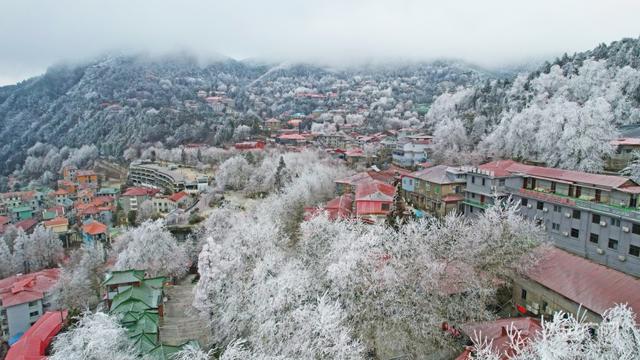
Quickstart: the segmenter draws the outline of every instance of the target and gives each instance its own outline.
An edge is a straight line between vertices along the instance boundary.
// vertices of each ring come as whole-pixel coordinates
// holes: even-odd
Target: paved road
[[[190,275],[170,287],[166,287],[165,292],[168,297],[168,301],[164,304],[164,316],[160,323],[160,339],[163,343],[171,345],[179,345],[189,340],[198,340],[202,348],[207,348],[209,344],[209,329],[205,321],[200,319],[192,305],[194,296],[193,289],[195,285],[190,282],[195,275]]]

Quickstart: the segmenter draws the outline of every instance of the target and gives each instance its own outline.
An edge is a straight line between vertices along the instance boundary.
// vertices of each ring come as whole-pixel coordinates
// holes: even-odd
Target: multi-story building
[[[635,159],[636,153],[640,151],[640,138],[619,138],[610,142],[615,149],[615,153],[606,159],[605,169],[609,171],[618,172],[626,167]]]
[[[620,271],[636,276],[640,276],[640,210],[638,206],[638,197],[640,186],[626,177],[596,174],[526,165],[507,160],[491,162],[475,168],[468,168],[465,201],[465,214],[471,215],[475,212],[481,212],[498,198],[510,196],[521,204],[520,210],[523,216],[533,220],[543,226],[556,246],[560,248]]]
[[[168,193],[175,193],[183,190],[193,194],[204,190],[208,187],[209,177],[205,174],[200,173],[190,167],[182,166],[175,164],[170,164],[165,166],[158,163],[150,162],[135,162],[130,165],[129,172],[129,181],[134,185],[151,187],[161,189]]]
[[[427,150],[430,145],[432,140],[432,136],[424,135],[415,135],[411,136],[408,136],[398,139],[395,149],[392,154],[392,160],[394,164],[406,167],[414,167],[416,164],[427,161]]]
[[[51,307],[54,287],[59,277],[59,269],[48,269],[37,272],[23,275],[16,275],[0,280],[0,332],[4,338],[10,338],[24,332],[39,319],[41,315]]]
[[[150,199],[160,191],[157,189],[145,187],[131,187],[126,190],[121,196],[119,200],[120,205],[125,213],[126,215],[131,211],[137,211],[140,204],[145,201]]]
[[[444,165],[439,165],[411,173],[402,177],[402,188],[404,198],[415,208],[426,211],[431,216],[441,218],[447,214],[454,211],[463,212],[462,202],[464,199],[464,190],[466,183],[466,172],[460,169]]]

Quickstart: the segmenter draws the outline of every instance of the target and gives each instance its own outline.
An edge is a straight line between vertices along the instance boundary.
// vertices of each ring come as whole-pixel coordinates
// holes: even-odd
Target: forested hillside
[[[488,80],[481,84],[441,95],[434,103],[427,116],[427,123],[437,139],[435,152],[443,162],[461,163],[490,157],[541,160],[552,166],[589,171],[598,171],[602,169],[603,159],[614,151],[608,141],[617,137],[616,126],[640,122],[640,39],[626,39],[606,45],[601,45],[592,50],[559,58],[528,74],[522,74],[512,79]]]
[[[0,176],[22,169],[30,148],[39,142],[60,149],[64,147],[79,148],[83,145],[96,144],[100,155],[121,156],[124,150],[133,145],[161,142],[170,147],[189,142],[205,142],[218,145],[232,138],[236,128],[242,124],[254,128],[263,118],[300,112],[308,114],[314,110],[362,108],[372,128],[397,127],[420,122],[414,104],[428,105],[437,95],[461,85],[471,84],[488,77],[487,73],[464,64],[444,62],[344,69],[331,69],[301,64],[282,64],[277,66],[224,59],[204,65],[193,58],[183,55],[159,58],[140,56],[112,56],[78,65],[55,66],[39,77],[27,80],[15,86],[0,87]],[[224,110],[217,109],[206,100],[208,96],[220,97],[225,106]],[[307,93],[319,94],[323,97],[298,96]]]

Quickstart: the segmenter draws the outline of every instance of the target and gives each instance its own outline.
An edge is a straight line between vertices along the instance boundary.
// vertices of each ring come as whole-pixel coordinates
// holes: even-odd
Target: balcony
[[[591,201],[554,193],[520,188],[512,188],[510,187],[506,189],[512,193],[542,201],[552,203],[568,206],[597,211],[617,216],[640,220],[640,209]]]
[[[478,201],[466,198],[463,201],[463,203],[471,206],[478,207],[483,209],[487,209],[489,206],[490,205],[486,203],[482,203]]]

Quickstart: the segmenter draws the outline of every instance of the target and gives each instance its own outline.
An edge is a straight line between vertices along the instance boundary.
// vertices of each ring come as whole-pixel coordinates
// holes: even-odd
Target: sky
[[[79,61],[113,51],[157,53],[187,51],[208,60],[223,55],[239,59],[252,58],[274,61],[296,61],[338,65],[372,61],[408,60],[413,61],[453,58],[492,68],[551,58],[566,53],[591,49],[600,43],[640,36],[640,0],[330,0],[309,1],[301,0],[113,0],[105,1],[83,0],[2,0],[0,4],[0,84],[10,84],[42,73],[54,63]]]

